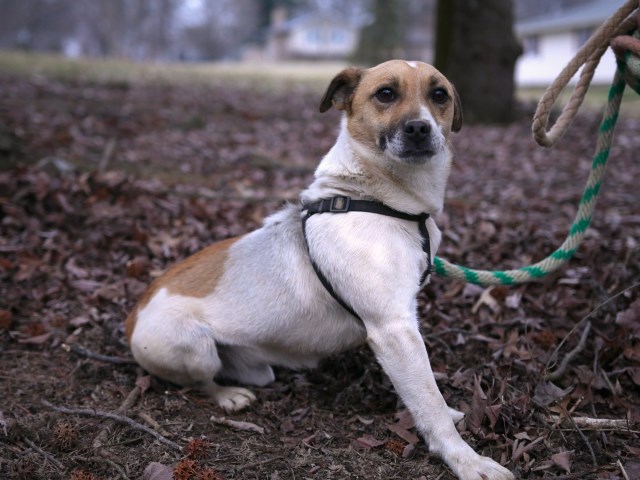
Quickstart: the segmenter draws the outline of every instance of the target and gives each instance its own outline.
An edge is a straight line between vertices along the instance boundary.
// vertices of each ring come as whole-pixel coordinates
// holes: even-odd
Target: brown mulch
[[[0,477],[12,479],[78,479],[143,478],[169,478],[280,479],[410,479],[453,478],[445,466],[430,454],[367,347],[330,358],[313,371],[277,370],[277,382],[256,391],[259,400],[245,412],[228,415],[196,393],[145,376],[134,364],[102,361],[77,352],[79,346],[108,357],[130,358],[123,334],[123,320],[149,281],[167,266],[214,241],[249,231],[308,184],[318,161],[336,138],[338,114],[317,114],[318,95],[307,92],[267,93],[214,84],[209,87],[80,84],[37,77],[26,79],[0,77]],[[536,284],[486,289],[437,277],[419,294],[422,330],[441,389],[451,405],[468,413],[461,434],[476,450],[506,464],[521,478],[640,478],[640,211],[639,120],[622,118],[617,129],[609,168],[593,223],[580,250],[564,270]],[[518,267],[545,256],[564,240],[589,169],[599,114],[582,114],[555,150],[542,150],[532,142],[528,117],[507,126],[466,126],[453,139],[456,154],[445,209],[438,221],[445,235],[439,255],[465,265],[493,269]],[[43,399],[58,407],[115,413],[153,429],[183,449],[179,451],[136,427],[84,414],[63,413],[43,405]],[[550,420],[550,415],[624,420],[624,424],[600,431]],[[576,347],[587,322],[591,325],[582,351],[570,360],[564,374],[552,382],[545,377]],[[212,415],[253,424],[248,430],[209,420]]]

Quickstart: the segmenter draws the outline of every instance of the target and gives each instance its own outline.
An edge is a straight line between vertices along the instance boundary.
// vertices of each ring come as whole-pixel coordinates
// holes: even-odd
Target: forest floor
[[[452,474],[419,439],[390,382],[366,347],[329,358],[310,371],[276,370],[276,383],[255,390],[259,400],[245,411],[229,415],[198,394],[146,376],[131,362],[123,331],[123,321],[149,282],[168,266],[212,242],[256,229],[264,217],[292,200],[312,178],[314,167],[336,138],[339,114],[318,114],[319,95],[303,90],[265,92],[227,83],[195,85],[57,80],[41,76],[0,76],[0,479],[133,479],[146,478],[207,479],[450,479]],[[418,296],[421,328],[440,387],[449,404],[468,413],[459,428],[463,437],[479,452],[505,464],[520,478],[640,479],[640,189],[640,119],[624,116],[616,129],[609,168],[593,222],[576,256],[558,273],[536,283],[512,287],[481,288],[437,277]],[[453,139],[455,158],[443,214],[437,220],[444,234],[439,255],[457,263],[491,269],[518,267],[543,257],[561,243],[573,217],[589,167],[600,114],[583,113],[554,150],[542,150],[531,140],[530,115],[505,126],[465,126]],[[578,344],[584,335],[584,348],[568,362],[565,371],[551,382],[548,377]],[[92,357],[81,349],[126,361],[118,364]],[[600,428],[585,423],[585,418],[600,419]],[[117,422],[105,419],[104,412],[121,416]],[[245,424],[220,424],[221,417]]]

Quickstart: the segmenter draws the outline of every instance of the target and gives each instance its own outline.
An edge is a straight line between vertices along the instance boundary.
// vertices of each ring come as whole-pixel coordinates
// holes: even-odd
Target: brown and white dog
[[[256,399],[247,388],[218,385],[213,378],[226,378],[248,385],[265,386],[275,379],[271,366],[312,367],[322,358],[368,342],[429,445],[461,479],[512,479],[514,475],[490,458],[478,455],[460,437],[453,423],[463,414],[448,408],[436,384],[418,324],[416,299],[422,273],[430,260],[423,249],[421,232],[413,221],[365,212],[313,215],[306,221],[306,237],[300,223],[305,212],[291,204],[265,220],[263,227],[244,236],[219,242],[193,255],[167,271],[153,283],[127,319],[126,330],[135,360],[147,371],[172,383],[200,388],[226,410],[239,410]],[[333,106],[344,112],[339,138],[317,168],[314,182],[300,195],[304,205],[336,195],[373,201],[410,214],[441,212],[451,159],[448,136],[462,127],[462,111],[454,86],[432,66],[422,63],[393,60],[369,69],[348,68],[335,76],[319,106],[322,113]],[[357,319],[341,306],[320,281],[311,262],[311,256],[337,294],[362,318]],[[425,220],[430,240],[430,252],[434,255],[442,236],[432,218]]]

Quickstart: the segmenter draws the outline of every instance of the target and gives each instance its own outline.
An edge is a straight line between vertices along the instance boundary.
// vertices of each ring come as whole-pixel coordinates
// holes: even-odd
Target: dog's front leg
[[[431,368],[425,345],[419,332],[416,320],[409,315],[404,318],[388,319],[377,322],[366,322],[368,342],[383,368],[392,381],[398,393],[414,418],[418,429],[428,443],[431,451],[440,456],[461,480],[506,480],[515,478],[509,471],[491,459],[477,454],[459,435],[450,416],[447,406],[437,386]]]

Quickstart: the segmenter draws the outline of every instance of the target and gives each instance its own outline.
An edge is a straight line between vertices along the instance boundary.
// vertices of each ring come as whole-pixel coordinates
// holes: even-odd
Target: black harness
[[[421,286],[427,278],[432,273],[433,265],[431,260],[430,239],[426,224],[426,220],[431,216],[427,213],[414,214],[398,211],[379,202],[362,200],[354,200],[347,196],[335,196],[330,198],[303,205],[301,210],[306,212],[302,219],[302,230],[305,243],[313,268],[318,278],[325,288],[338,303],[354,317],[362,322],[361,317],[338,294],[313,259],[309,247],[306,230],[306,222],[313,214],[330,213],[365,212],[377,214],[417,222],[422,239],[422,248],[427,256],[427,269],[423,272],[420,282]]]

